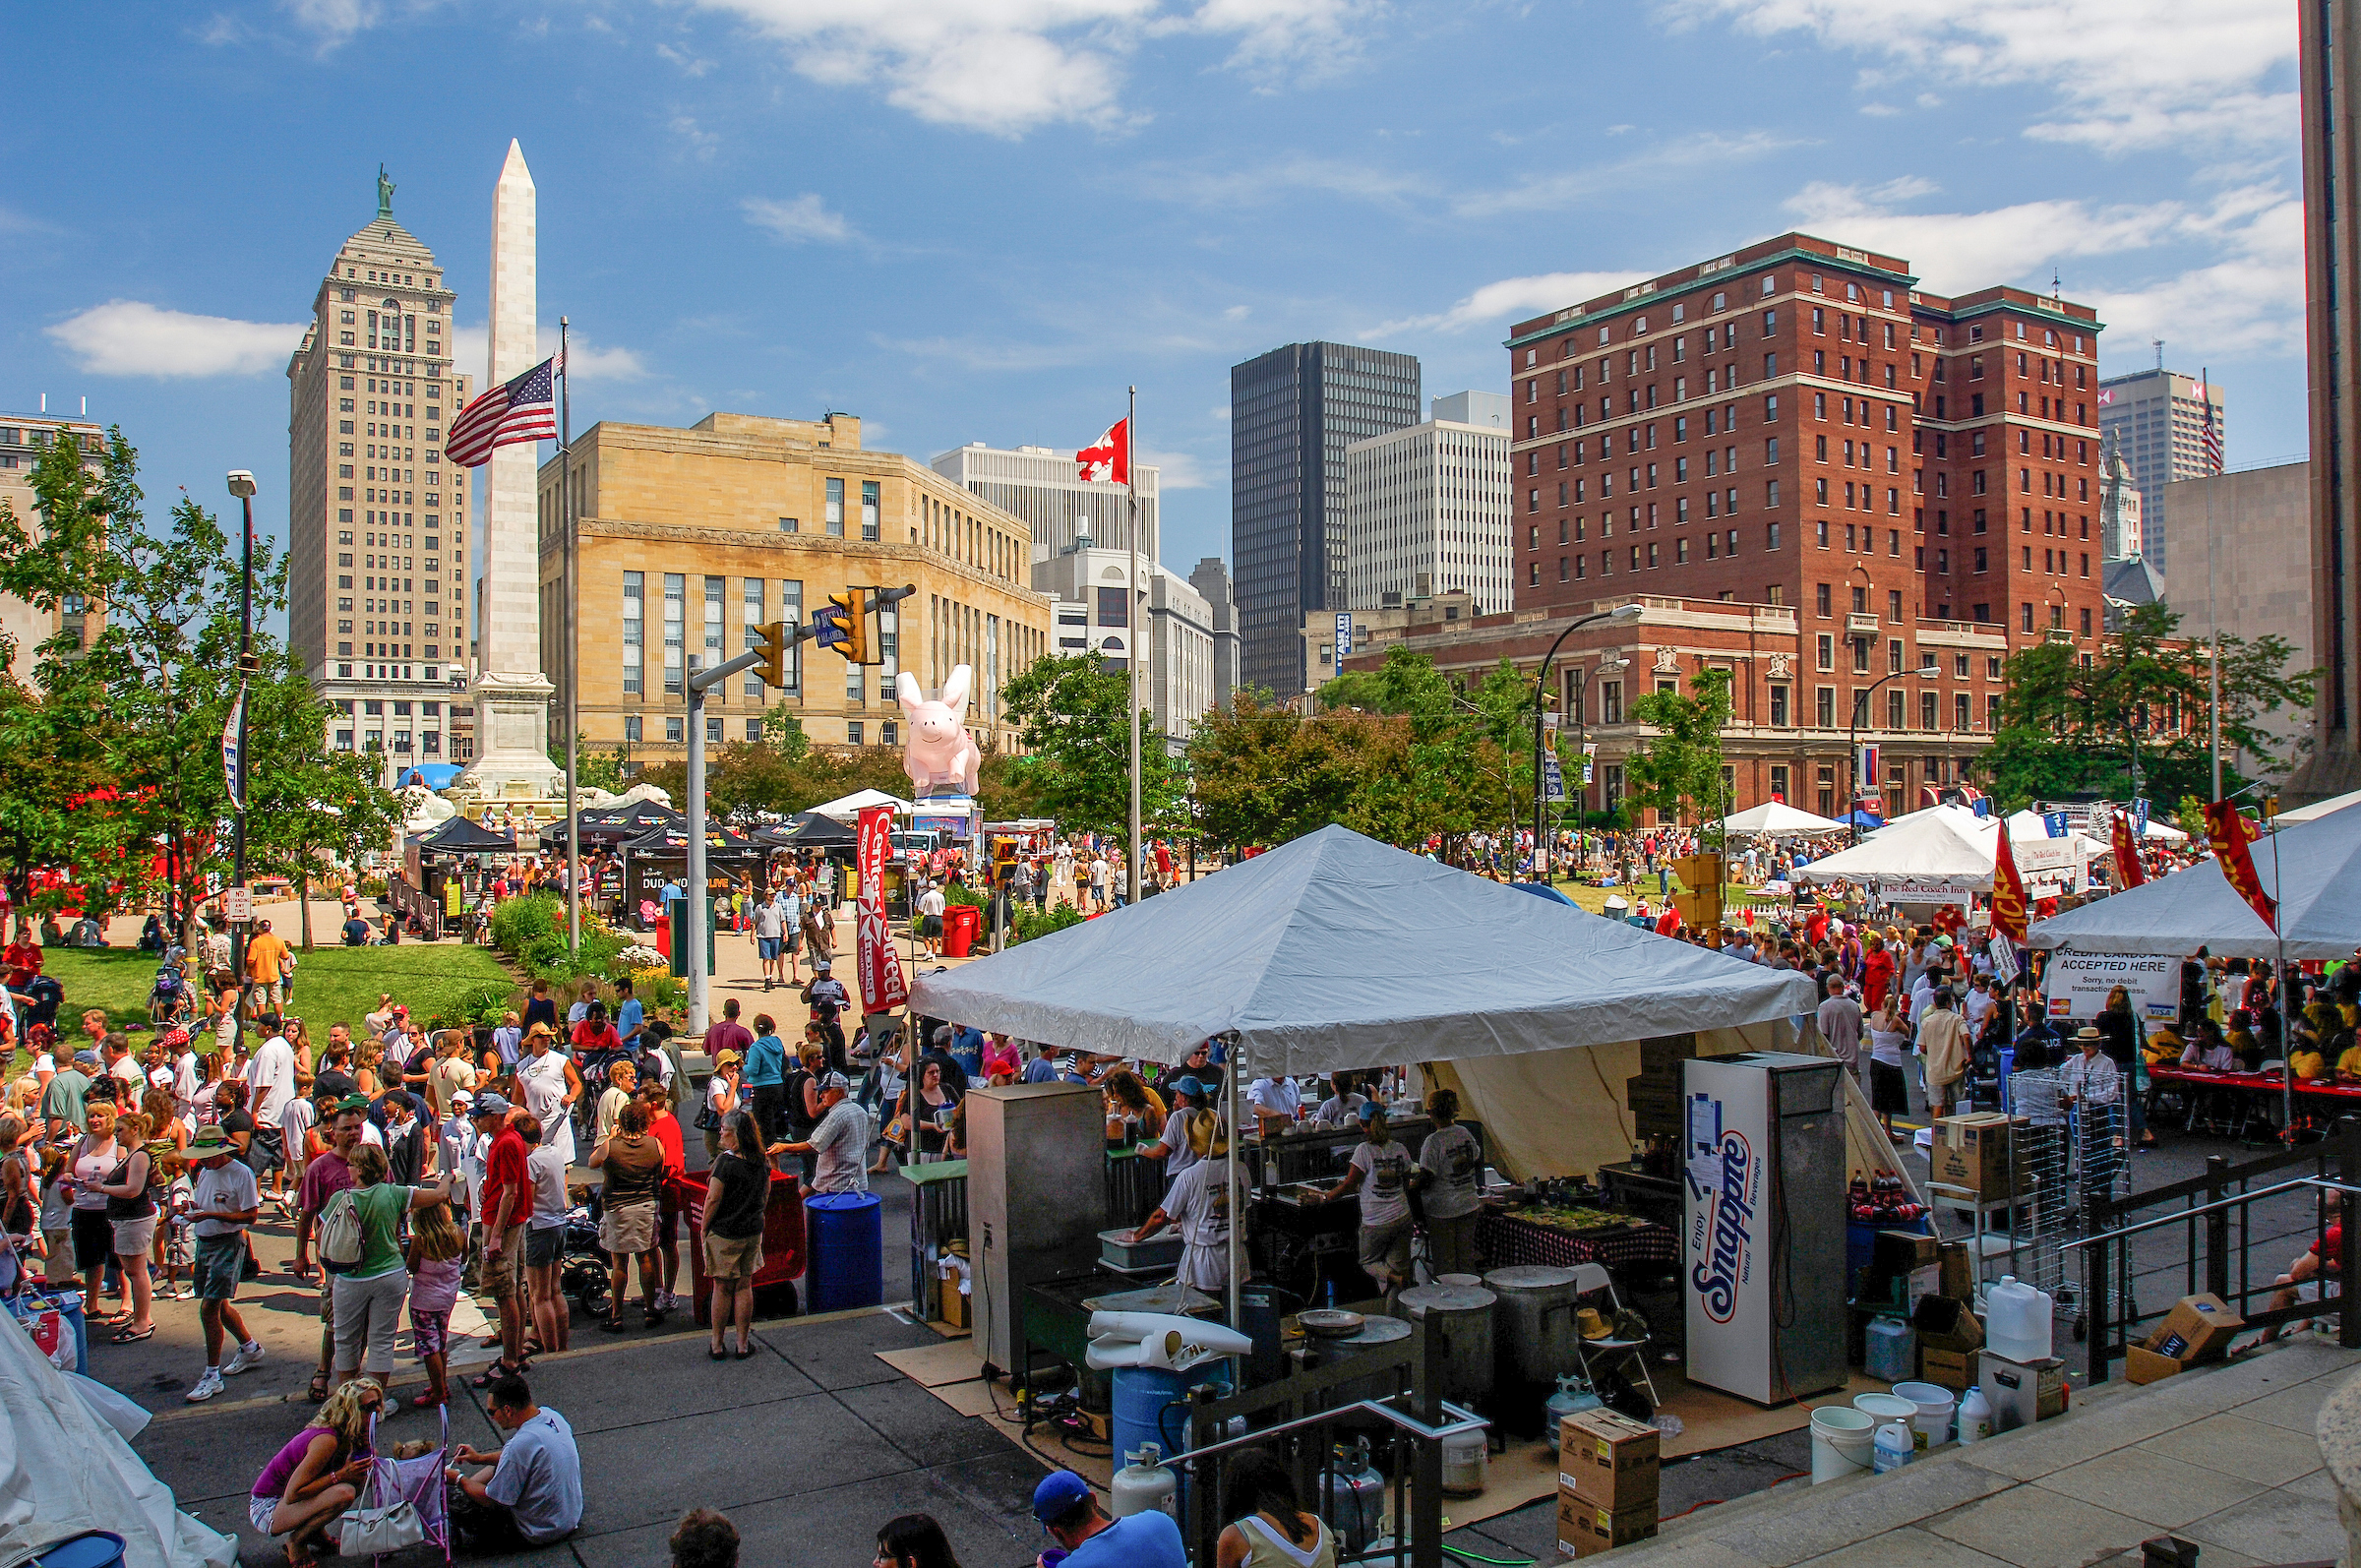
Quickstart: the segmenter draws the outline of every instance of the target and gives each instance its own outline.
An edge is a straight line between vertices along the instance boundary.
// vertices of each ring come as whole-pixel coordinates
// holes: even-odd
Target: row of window
[[[662,736],[665,744],[680,745],[685,743],[686,717],[678,714],[662,716]],[[642,714],[626,714],[624,718],[624,740],[627,746],[645,742],[645,723]],[[723,716],[707,715],[705,721],[707,744],[723,744],[726,740],[726,720]],[[743,739],[751,745],[763,740],[761,717],[750,716],[743,720]],[[879,725],[878,745],[891,747],[900,743],[898,721],[884,720]],[[863,720],[847,720],[848,743],[855,746],[866,745]]]

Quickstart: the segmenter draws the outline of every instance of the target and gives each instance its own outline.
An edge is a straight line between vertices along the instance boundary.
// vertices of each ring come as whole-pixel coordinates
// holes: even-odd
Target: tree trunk
[[[310,856],[307,849],[299,847],[297,861],[296,883],[299,900],[301,942],[302,951],[308,953],[314,949],[314,943],[308,894]]]

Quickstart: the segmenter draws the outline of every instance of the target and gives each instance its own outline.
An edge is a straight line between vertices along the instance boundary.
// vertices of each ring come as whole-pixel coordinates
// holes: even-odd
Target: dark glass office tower
[[[1241,682],[1288,698],[1305,690],[1301,616],[1345,604],[1345,448],[1353,442],[1420,422],[1423,403],[1420,363],[1412,356],[1325,341],[1285,345],[1233,368],[1233,560],[1241,635]]]

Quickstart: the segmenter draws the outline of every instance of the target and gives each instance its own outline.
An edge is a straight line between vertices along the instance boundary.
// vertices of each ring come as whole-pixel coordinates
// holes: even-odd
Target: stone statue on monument
[[[377,182],[378,192],[379,217],[391,217],[393,213],[393,196],[396,188],[395,184],[389,179],[386,165],[382,161]]]

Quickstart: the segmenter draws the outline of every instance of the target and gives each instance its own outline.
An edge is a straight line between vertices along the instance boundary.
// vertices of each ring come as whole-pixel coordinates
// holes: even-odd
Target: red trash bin
[[[762,1264],[754,1277],[756,1289],[799,1279],[805,1271],[806,1224],[801,1175],[773,1172],[765,1216]],[[693,1268],[696,1322],[708,1327],[710,1307],[710,1282],[705,1270],[702,1248],[702,1214],[709,1180],[704,1173],[685,1173],[668,1177],[669,1187],[687,1231],[686,1241]]]
[[[943,952],[946,957],[970,957],[973,944],[980,933],[982,909],[971,905],[953,905],[946,908],[944,916]]]

